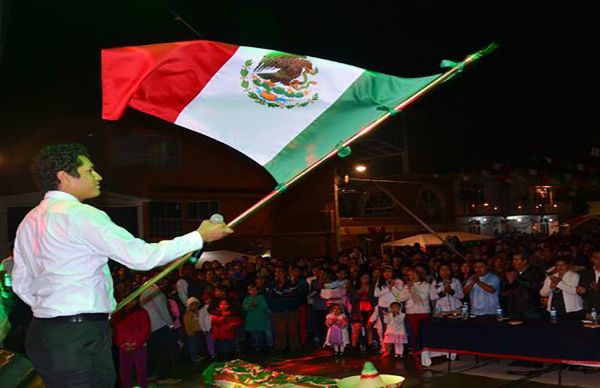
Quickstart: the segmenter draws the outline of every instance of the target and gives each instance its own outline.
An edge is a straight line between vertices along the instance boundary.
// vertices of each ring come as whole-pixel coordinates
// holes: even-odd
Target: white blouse
[[[411,285],[407,285],[406,288],[408,289],[409,297],[405,305],[405,309],[407,314],[423,314],[431,312],[430,299],[430,283],[423,281],[415,283]]]

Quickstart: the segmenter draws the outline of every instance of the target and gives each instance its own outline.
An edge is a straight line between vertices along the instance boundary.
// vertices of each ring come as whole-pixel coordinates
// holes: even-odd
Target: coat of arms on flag
[[[274,51],[265,55],[252,71],[253,59],[246,60],[240,71],[242,80],[241,85],[243,89],[251,99],[260,104],[271,108],[275,107],[291,109],[299,107],[305,107],[318,100],[319,96],[310,86],[317,85],[317,81],[313,80],[319,71],[306,56],[297,55]]]

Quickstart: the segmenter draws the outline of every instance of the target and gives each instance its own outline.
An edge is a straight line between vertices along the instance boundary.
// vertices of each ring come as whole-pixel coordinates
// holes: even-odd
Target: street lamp
[[[360,173],[362,173],[366,172],[367,168],[368,167],[362,164],[359,164],[354,167],[354,170]]]

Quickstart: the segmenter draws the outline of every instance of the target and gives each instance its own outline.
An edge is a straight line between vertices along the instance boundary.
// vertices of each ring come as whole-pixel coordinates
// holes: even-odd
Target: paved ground
[[[447,364],[443,358],[435,359],[431,368],[422,368],[410,358],[398,360],[391,358],[383,359],[377,356],[346,356],[342,358],[333,358],[328,351],[320,350],[286,356],[245,356],[239,357],[249,361],[259,363],[274,369],[296,374],[330,376],[339,378],[359,374],[363,364],[367,360],[373,362],[381,373],[403,375],[406,379],[404,388],[420,387],[441,388],[492,387],[496,388],[513,387],[522,387],[541,388],[555,386],[558,382],[558,371],[551,365],[546,364],[541,369],[517,367],[511,367],[506,360],[481,359],[476,363],[474,357],[462,357],[452,363],[452,370],[449,374]],[[176,386],[182,388],[205,386],[200,376],[207,363],[192,364],[188,362],[172,366],[173,374],[184,380]],[[600,369],[595,373],[587,373],[563,369],[562,376],[563,386],[578,387],[600,387]],[[525,379],[522,373],[535,373],[540,375],[529,381]]]

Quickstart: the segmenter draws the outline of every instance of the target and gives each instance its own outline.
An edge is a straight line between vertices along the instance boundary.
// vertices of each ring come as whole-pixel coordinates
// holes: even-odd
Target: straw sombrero
[[[371,362],[365,362],[362,371],[360,375],[352,376],[338,380],[338,384],[339,388],[393,388],[400,387],[404,381],[404,377],[395,375],[381,375]]]

